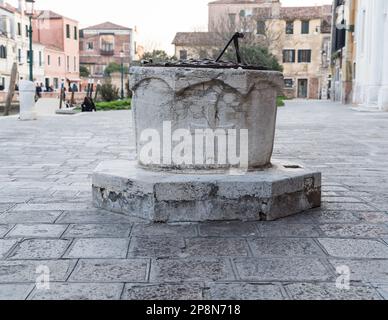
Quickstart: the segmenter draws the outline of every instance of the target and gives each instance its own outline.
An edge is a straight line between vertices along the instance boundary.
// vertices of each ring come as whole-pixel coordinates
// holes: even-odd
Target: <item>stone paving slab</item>
[[[146,282],[148,277],[149,267],[149,259],[132,259],[128,260],[120,259],[115,259],[113,260],[80,260],[77,265],[69,280],[71,282],[99,283],[97,282],[106,283],[114,283],[137,282]]]
[[[336,288],[335,283],[298,283],[296,284],[291,284],[285,285],[285,289],[293,300],[314,300],[318,301],[325,300],[383,300],[381,295],[377,291],[374,287],[368,286],[351,285],[349,290],[345,289],[340,289]]]
[[[41,290],[35,289],[34,290],[29,297],[28,300],[45,300],[43,301],[52,300],[119,300],[121,296],[123,289],[124,284],[115,284],[105,283],[101,284],[81,283],[50,283],[50,287],[48,290],[42,289]]]
[[[184,300],[194,300],[194,301],[203,299],[203,285],[194,283],[183,283],[179,284],[148,284],[144,285],[132,284],[126,284],[123,294],[122,299],[125,300],[171,300],[175,301]]]
[[[142,220],[93,209],[91,195],[91,173],[103,160],[134,160],[134,132],[129,126],[131,113],[125,111],[92,114],[74,118],[43,118],[33,123],[19,122],[12,118],[3,119],[0,129],[0,260],[0,299],[185,299],[317,299],[388,299],[388,237],[387,233],[388,219],[387,194],[388,154],[385,150],[388,139],[388,131],[384,130],[388,119],[381,114],[358,114],[334,103],[310,102],[288,102],[286,107],[279,110],[278,127],[274,153],[274,159],[290,161],[323,173],[323,207],[271,223],[239,222],[221,222],[194,224],[150,224]],[[336,269],[344,266],[350,267],[351,281],[350,291],[338,291],[335,286],[338,275]],[[33,289],[39,276],[38,270],[49,270],[51,283],[49,292]],[[85,136],[85,140],[74,140],[79,135]],[[115,131],[115,139],[111,139],[111,131]],[[56,138],[60,128],[61,139]],[[363,133],[354,137],[354,131]]]

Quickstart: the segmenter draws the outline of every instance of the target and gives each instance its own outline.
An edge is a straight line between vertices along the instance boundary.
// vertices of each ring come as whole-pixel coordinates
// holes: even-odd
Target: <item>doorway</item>
[[[306,79],[299,79],[298,82],[298,98],[306,99],[307,98],[308,88],[308,80]]]

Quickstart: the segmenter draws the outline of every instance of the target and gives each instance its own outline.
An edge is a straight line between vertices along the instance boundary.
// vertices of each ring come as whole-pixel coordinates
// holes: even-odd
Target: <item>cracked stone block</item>
[[[122,298],[122,299],[127,300],[169,300],[173,301],[186,300],[192,300],[197,301],[203,299],[203,289],[202,285],[193,283],[183,283],[179,284],[150,284],[144,285],[126,284]]]
[[[6,236],[9,238],[59,238],[65,231],[68,225],[41,224],[27,225],[23,224],[15,225],[15,228]]]
[[[69,238],[124,238],[129,237],[130,232],[133,224],[77,224],[75,225],[71,225],[63,236]]]
[[[325,300],[381,300],[381,296],[379,295],[373,287],[365,286],[361,286],[357,284],[351,284],[349,290],[345,289],[338,289],[335,282],[331,283],[301,283],[291,284],[285,285],[285,288],[293,300],[317,300],[315,301]]]
[[[168,260],[162,259],[152,261],[151,272],[151,281],[156,282],[171,282],[190,281],[194,282],[203,281],[220,281],[235,280],[234,277],[231,265],[226,260],[216,259],[204,259],[179,259],[181,260],[173,259]]]
[[[267,238],[263,239],[249,239],[248,241],[254,256],[257,257],[300,257],[317,256],[321,256],[324,254],[317,244],[311,239],[270,239]]]
[[[44,268],[48,270],[50,274],[50,281],[66,281],[67,277],[69,276],[75,265],[76,261],[72,260],[27,260],[25,261],[0,261],[0,283],[31,283],[35,284],[38,276],[42,274],[38,272],[40,268]]]
[[[190,222],[232,220],[274,220],[292,215],[312,208],[319,207],[321,202],[321,174],[300,169],[288,169],[279,165],[267,170],[251,172],[241,176],[218,174],[186,175],[163,172],[154,172],[145,170],[138,167],[135,162],[125,161],[111,161],[100,164],[93,174],[93,200],[96,207],[115,212],[137,217],[155,222]]]
[[[126,258],[129,244],[129,239],[103,238],[94,238],[92,239],[77,239],[68,251],[65,256],[67,258],[98,259],[117,259]]]
[[[101,283],[110,283],[143,282],[147,281],[147,277],[149,265],[149,261],[145,259],[133,259],[125,260],[121,259],[107,260],[94,260],[80,260],[71,276],[69,280],[71,282],[83,282],[88,283],[92,282]]]
[[[34,287],[34,285],[30,284],[18,284],[12,283],[14,284],[0,284],[0,301],[16,301],[25,300]]]
[[[388,259],[388,246],[380,241],[374,240],[350,239],[319,239],[319,241],[324,248],[328,253],[331,257],[346,258],[358,258],[381,259]]]
[[[293,258],[276,258],[244,259],[238,258],[234,260],[239,276],[243,281],[259,281],[263,282],[268,281],[324,281],[332,278],[332,274],[325,267],[320,260],[308,258]]]
[[[54,239],[56,240],[38,239],[32,239],[30,240],[25,240],[19,243],[17,246],[9,256],[8,259],[13,260],[37,260],[56,259],[60,259],[72,241],[68,240],[62,240]]]
[[[29,300],[42,300],[40,301],[54,300],[58,301],[59,300],[74,300],[78,301],[81,300],[119,300],[123,289],[123,284],[112,284],[106,283],[102,284],[86,283],[88,284],[80,283],[50,283],[50,287],[49,290],[35,288],[31,295],[30,294]]]
[[[277,300],[277,301],[285,299],[281,291],[281,287],[277,285],[267,284],[261,284],[239,283],[231,283],[227,284],[208,284],[208,288],[206,290],[206,299],[217,300],[260,300],[262,301],[267,300]]]

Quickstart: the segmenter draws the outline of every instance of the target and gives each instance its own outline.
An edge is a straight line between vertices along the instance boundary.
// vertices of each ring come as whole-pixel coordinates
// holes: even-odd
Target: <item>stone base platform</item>
[[[193,222],[231,220],[252,221],[270,221],[289,216],[321,205],[321,174],[316,172],[308,171],[297,166],[287,166],[276,164],[270,169],[262,171],[250,172],[243,175],[212,174],[179,174],[148,171],[138,167],[137,163],[128,161],[108,161],[100,164],[93,174],[93,200],[96,207],[110,211],[134,216],[155,222]]]

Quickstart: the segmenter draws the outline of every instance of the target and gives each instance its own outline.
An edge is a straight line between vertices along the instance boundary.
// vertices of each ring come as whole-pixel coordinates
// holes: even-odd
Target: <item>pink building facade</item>
[[[54,12],[45,10],[37,12],[34,27],[34,40],[45,45],[45,86],[58,90],[63,82],[67,85],[80,82],[79,69],[79,29],[77,21],[67,18]]]

